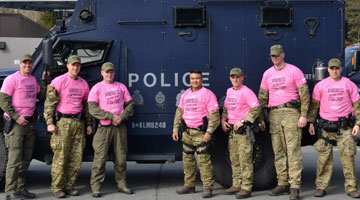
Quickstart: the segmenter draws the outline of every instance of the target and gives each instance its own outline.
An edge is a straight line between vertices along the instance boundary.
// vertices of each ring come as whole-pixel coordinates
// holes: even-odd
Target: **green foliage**
[[[346,4],[346,18],[348,21],[347,32],[348,30],[348,37],[346,41],[346,45],[348,45],[360,42],[360,1],[358,0],[345,0]]]
[[[55,14],[51,13],[44,12],[40,14],[40,19],[38,23],[47,29],[48,29],[52,28],[55,24],[56,20],[56,18]]]

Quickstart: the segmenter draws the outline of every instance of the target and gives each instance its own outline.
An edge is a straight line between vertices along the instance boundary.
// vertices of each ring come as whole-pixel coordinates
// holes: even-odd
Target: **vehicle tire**
[[[270,135],[267,133],[260,132],[255,134],[256,140],[254,144],[253,159],[254,167],[253,186],[253,190],[261,190],[268,189],[276,185],[276,173],[274,165],[274,156],[272,148],[271,139]],[[215,132],[214,143],[211,152],[211,157],[214,168],[214,177],[217,182],[221,185],[226,188],[230,187],[232,184],[232,173],[230,160],[229,156],[228,145],[228,137],[223,131],[219,130]]]
[[[7,152],[8,154],[5,144],[5,140],[3,132],[2,134],[2,130],[1,128],[0,139],[0,190],[2,191],[4,187],[5,181],[6,164],[7,162]]]

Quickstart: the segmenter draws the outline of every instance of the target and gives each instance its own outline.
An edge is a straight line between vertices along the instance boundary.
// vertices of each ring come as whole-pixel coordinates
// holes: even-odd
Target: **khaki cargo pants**
[[[8,149],[8,160],[6,170],[6,182],[5,191],[6,195],[13,194],[23,189],[25,185],[27,171],[31,161],[35,140],[35,131],[34,127],[32,123],[24,127],[21,126],[14,122],[15,124],[13,128],[9,133],[5,135],[5,144]]]
[[[115,164],[114,166],[115,180],[119,188],[123,188],[126,184],[126,171],[127,163],[126,165],[127,143],[127,129],[124,123],[117,127],[113,126],[105,127],[99,127],[93,139],[94,158],[92,167],[92,171],[90,183],[91,185],[92,193],[99,193],[101,184],[105,178],[105,167],[107,159],[107,153],[112,143],[115,156]]]

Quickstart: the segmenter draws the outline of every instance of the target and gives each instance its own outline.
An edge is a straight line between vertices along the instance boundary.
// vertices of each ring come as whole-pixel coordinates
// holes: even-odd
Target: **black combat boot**
[[[26,199],[32,199],[36,197],[35,193],[33,193],[29,192],[26,188],[24,188],[18,192],[17,191],[17,195],[22,197]]]

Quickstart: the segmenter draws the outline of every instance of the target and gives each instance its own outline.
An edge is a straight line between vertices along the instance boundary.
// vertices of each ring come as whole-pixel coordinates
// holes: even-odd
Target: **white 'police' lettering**
[[[143,79],[143,84],[147,87],[152,87],[156,86],[157,83],[158,85],[158,78],[160,78],[160,87],[170,87],[174,86],[175,87],[179,87],[179,75],[178,73],[174,73],[172,78],[170,74],[160,73],[160,77],[158,77],[153,73],[149,72],[144,75]],[[140,77],[138,73],[130,73],[128,74],[129,86],[130,88],[134,86],[134,84],[138,83],[140,79]],[[189,87],[191,86],[189,82],[189,78],[190,72],[188,72],[183,74],[181,79],[184,86]],[[210,86],[209,81],[209,77],[210,73],[208,72],[203,72],[203,86],[208,87]]]

